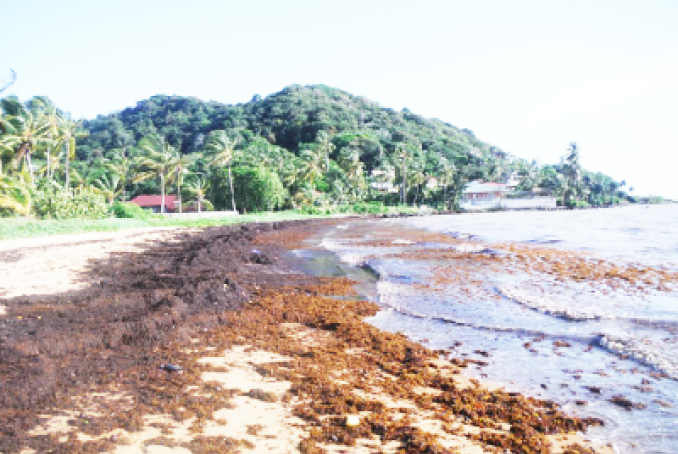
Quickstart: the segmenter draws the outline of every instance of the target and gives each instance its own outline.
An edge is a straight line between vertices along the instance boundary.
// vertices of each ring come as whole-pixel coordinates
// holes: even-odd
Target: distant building
[[[141,195],[129,201],[143,208],[151,208],[156,213],[160,213],[163,199],[161,195]],[[179,203],[176,196],[166,195],[164,199],[165,211],[169,213],[174,212]]]
[[[498,183],[485,183],[481,181],[476,181],[468,184],[466,188],[463,192],[464,199],[472,201],[482,201],[493,200],[502,196],[502,195],[510,191],[506,184]]]
[[[381,193],[391,193],[398,192],[398,189],[394,186],[393,181],[395,178],[395,171],[391,169],[387,171],[385,170],[376,169],[371,171],[371,176],[373,181],[370,183],[370,187],[376,190]]]
[[[557,207],[556,198],[548,194],[537,192],[526,191],[516,192],[511,190],[515,187],[510,184],[494,183],[485,183],[477,181],[469,183],[463,193],[461,207],[466,210],[509,209],[531,209],[535,208],[546,209],[553,209]]]

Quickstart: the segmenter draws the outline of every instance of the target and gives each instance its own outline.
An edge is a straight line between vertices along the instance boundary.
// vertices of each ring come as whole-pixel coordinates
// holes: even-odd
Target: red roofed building
[[[150,208],[156,213],[161,213],[162,196],[158,195],[140,195],[129,201],[133,203],[143,208]],[[178,202],[177,197],[170,195],[166,195],[164,200],[165,208],[165,212],[169,213],[174,212],[175,206]]]

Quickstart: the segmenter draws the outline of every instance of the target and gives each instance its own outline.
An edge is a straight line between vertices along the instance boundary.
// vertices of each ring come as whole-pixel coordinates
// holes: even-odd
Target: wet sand
[[[612,452],[606,448],[592,448],[573,434],[598,421],[577,419],[561,413],[555,404],[493,389],[458,373],[469,364],[463,359],[442,360],[439,354],[397,335],[383,332],[362,321],[379,310],[376,304],[346,297],[355,293],[352,282],[344,278],[318,278],[301,273],[285,249],[314,247],[316,235],[333,222],[291,223],[213,228],[203,231],[125,232],[99,238],[70,238],[65,244],[58,240],[14,246],[0,242],[1,303],[6,313],[0,316],[0,453],[30,452],[201,453],[223,452],[480,453],[484,452],[565,453]]]

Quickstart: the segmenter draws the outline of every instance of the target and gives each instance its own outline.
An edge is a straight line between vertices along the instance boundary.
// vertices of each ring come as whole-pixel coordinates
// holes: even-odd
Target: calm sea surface
[[[424,259],[393,253],[393,247],[367,247],[355,242],[355,221],[348,221],[327,234],[321,243],[347,266],[358,265],[374,270],[379,276],[371,296],[385,308],[369,321],[377,327],[394,332],[402,332],[434,349],[448,349],[459,341],[452,354],[489,363],[467,369],[466,373],[512,390],[560,402],[568,412],[602,418],[607,425],[590,430],[585,437],[601,443],[611,443],[618,453],[678,454],[678,284],[669,281],[662,291],[651,285],[639,290],[626,285],[603,286],[585,281],[560,281],[552,276],[518,269],[476,266],[464,269],[461,262],[444,259]],[[575,252],[593,262],[600,260],[623,267],[678,272],[678,204],[591,210],[546,212],[540,211],[453,215],[372,221],[374,226],[367,237],[379,240],[381,231],[404,233],[392,243],[411,251],[450,247],[467,248],[470,253],[495,253],[509,242]],[[411,242],[415,230],[435,231],[465,241],[461,246]],[[609,401],[618,395],[635,404],[631,411]],[[440,279],[448,268],[450,276],[463,269],[463,279]]]

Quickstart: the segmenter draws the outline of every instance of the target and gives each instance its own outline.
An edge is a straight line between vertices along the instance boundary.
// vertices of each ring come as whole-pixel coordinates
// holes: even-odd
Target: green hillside
[[[79,123],[73,121],[43,96],[22,103],[14,97],[6,97],[1,102],[0,145],[5,202],[3,212],[30,212],[48,216],[60,194],[76,188],[81,194],[81,205],[102,196],[109,203],[129,199],[140,194],[177,194],[183,202],[202,201],[207,208],[263,211],[292,208],[324,212],[367,202],[432,206],[442,209],[456,209],[464,186],[471,180],[503,181],[513,175],[522,178],[520,190],[539,186],[551,189],[566,204],[609,204],[626,198],[619,183],[605,175],[589,173],[579,165],[579,150],[573,143],[559,164],[539,166],[508,154],[476,138],[472,132],[435,119],[428,119],[404,109],[400,111],[382,107],[369,99],[322,85],[306,86],[293,85],[263,99],[256,94],[249,103],[230,105],[188,97],[156,95],[122,111]]]

